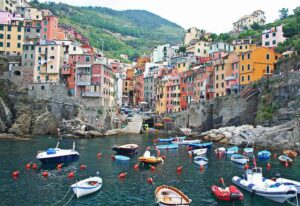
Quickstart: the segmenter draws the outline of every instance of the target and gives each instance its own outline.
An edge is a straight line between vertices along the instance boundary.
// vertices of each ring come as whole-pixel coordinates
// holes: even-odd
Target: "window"
[[[198,53],[200,53],[200,49],[198,49]]]
[[[54,47],[51,47],[51,50],[54,50]]]
[[[10,43],[8,41],[7,43],[7,47],[10,47]]]
[[[40,66],[39,67],[38,65],[37,70],[40,71]]]
[[[244,54],[242,54],[242,60],[244,60]]]
[[[7,28],[8,31],[11,31],[11,25],[8,25]]]
[[[266,59],[269,60],[270,59],[270,55],[268,54],[266,54]]]
[[[18,27],[18,32],[21,32],[22,31],[22,27]]]
[[[38,51],[41,52],[41,47],[38,47]]]
[[[216,75],[216,80],[218,80],[218,75]]]
[[[222,64],[222,70],[224,70],[224,64]]]
[[[55,59],[55,57],[54,56],[50,56],[50,59]]]
[[[11,39],[11,35],[9,33],[7,36],[7,39]]]
[[[250,64],[248,64],[247,67],[248,70],[250,70]]]
[[[4,25],[0,25],[0,31],[3,31],[4,29]]]
[[[276,35],[275,31],[273,34],[272,32],[272,36],[275,37]]]
[[[90,57],[88,56],[87,55],[85,61],[88,62],[90,61]]]
[[[242,65],[242,71],[244,71],[244,65]]]
[[[47,28],[44,28],[44,32],[47,32]]]
[[[273,40],[272,43],[274,45],[276,45],[276,40]]]
[[[222,74],[222,80],[224,80],[224,74]]]
[[[242,46],[240,46],[240,51],[242,48]]]
[[[242,76],[242,82],[244,82],[244,76]]]
[[[44,25],[47,25],[48,23],[48,21],[46,19],[44,22]]]
[[[245,48],[246,49],[249,47],[246,45]]]
[[[21,43],[17,43],[17,48],[21,48]]]
[[[249,52],[247,56],[248,56],[248,58],[249,60],[251,56]]]
[[[24,54],[24,59],[27,59],[27,54]]]
[[[269,34],[266,34],[265,37],[268,38],[269,38]]]
[[[250,81],[250,75],[248,75],[248,81]]]
[[[266,73],[268,74],[272,73],[270,71],[270,68],[268,64],[266,68]]]
[[[270,42],[268,40],[266,43],[265,41],[265,46],[269,46],[270,44]]]
[[[3,39],[3,34],[0,34],[0,39]]]
[[[45,88],[45,86],[41,86],[41,90],[44,90]]]
[[[218,90],[218,83],[216,83],[216,87]]]
[[[47,35],[46,35],[43,36],[45,40],[47,37]]]
[[[223,89],[224,87],[224,83],[222,81],[221,86]]]
[[[18,35],[18,40],[21,40],[21,35]]]
[[[53,69],[53,65],[52,66],[51,64],[50,69]]]
[[[3,47],[3,42],[0,42],[0,47]]]

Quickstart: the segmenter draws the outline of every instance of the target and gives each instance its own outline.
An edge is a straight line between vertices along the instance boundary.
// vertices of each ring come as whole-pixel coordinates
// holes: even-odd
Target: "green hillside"
[[[30,3],[35,7],[42,9],[48,9],[60,18],[59,23],[74,27],[86,37],[89,38],[92,46],[100,48],[102,43],[101,39],[104,39],[104,49],[106,53],[106,56],[117,57],[123,53],[128,54],[131,59],[132,59],[141,54],[149,52],[149,49],[159,44],[164,44],[169,43],[174,44],[182,42],[184,34],[184,29],[178,25],[149,12],[142,10],[134,10],[118,11],[101,7],[76,7],[61,3],[57,4],[53,3],[38,3],[38,1],[34,1]]]

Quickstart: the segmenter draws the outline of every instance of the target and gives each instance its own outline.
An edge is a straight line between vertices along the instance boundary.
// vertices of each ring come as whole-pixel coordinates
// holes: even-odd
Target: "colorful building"
[[[252,42],[252,39],[250,38],[246,39],[239,39],[233,40],[232,45],[233,43],[234,48],[234,52],[240,54],[238,53],[242,53],[255,49],[257,47],[255,43],[254,45]]]
[[[133,105],[134,103],[134,79],[133,81],[134,73],[134,69],[132,68],[128,68],[126,72],[126,77],[123,82],[123,103],[129,105]]]
[[[58,34],[58,17],[54,16],[49,10],[42,10],[43,18],[42,24],[41,27],[41,39],[46,40],[55,40]]]
[[[240,90],[239,83],[239,56],[235,53],[230,53],[229,55],[225,57],[225,75],[226,95],[236,94],[239,93],[239,88]]]
[[[252,13],[253,14],[247,15],[245,15],[242,17],[237,21],[233,23],[233,31],[242,31],[249,28],[255,23],[259,24],[260,25],[264,25],[266,21],[265,13],[261,10],[257,10]]]
[[[177,71],[177,69],[171,69],[173,70],[169,70],[168,79],[168,80],[166,83],[166,87],[167,95],[166,93],[167,103],[167,113],[177,112],[181,111],[180,102],[181,95],[180,88],[180,77]]]
[[[209,52],[208,50],[209,55],[213,53],[221,51],[232,52],[234,49],[233,45],[225,42],[215,42],[208,45]]]
[[[134,105],[138,105],[140,102],[144,102],[144,76],[143,72],[140,72],[135,75],[133,79],[134,83]]]
[[[274,71],[276,62],[277,62],[278,56],[273,50],[266,47],[259,47],[255,49],[254,50],[243,53],[239,55],[240,67],[239,66],[240,80],[239,78],[240,85],[244,86],[252,82],[254,82],[262,78],[267,78],[272,75]]]
[[[280,26],[273,27],[269,29],[263,31],[262,34],[262,45],[268,47],[277,47],[278,43],[281,43],[285,41],[286,40],[285,36],[284,38],[283,25],[278,25]]]
[[[0,3],[0,10],[9,12],[10,13],[14,13],[16,10],[16,6],[17,6],[15,1],[11,0],[1,0]]]
[[[190,53],[198,57],[208,57],[208,45],[210,44],[209,42],[198,40],[200,41],[194,42],[196,43],[191,44],[186,48],[186,52]]]

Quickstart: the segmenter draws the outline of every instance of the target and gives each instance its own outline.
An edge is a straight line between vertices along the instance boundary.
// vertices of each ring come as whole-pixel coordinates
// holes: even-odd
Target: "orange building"
[[[266,47],[259,47],[255,49],[244,53],[241,53],[239,56],[240,62],[240,66],[239,70],[240,74],[240,80],[239,78],[240,85],[244,86],[250,83],[258,80],[264,77],[267,78],[272,75],[273,72],[278,58],[278,54],[275,53],[274,50],[270,49]]]
[[[54,40],[56,37],[58,29],[58,17],[54,16],[51,12],[47,10],[43,10],[43,17],[41,33],[41,39],[46,40]]]

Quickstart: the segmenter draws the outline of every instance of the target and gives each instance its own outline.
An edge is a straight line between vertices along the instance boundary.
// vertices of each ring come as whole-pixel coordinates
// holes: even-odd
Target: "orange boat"
[[[183,192],[174,187],[163,185],[161,186],[157,187],[155,191],[156,203],[160,205],[158,206],[188,206],[193,201],[187,197]]]
[[[146,151],[143,156],[138,158],[139,161],[145,163],[150,164],[154,164],[158,163],[163,162],[163,159],[160,157],[151,156],[150,151]]]
[[[291,158],[295,158],[297,156],[297,152],[292,150],[283,150],[283,153],[287,156]]]

